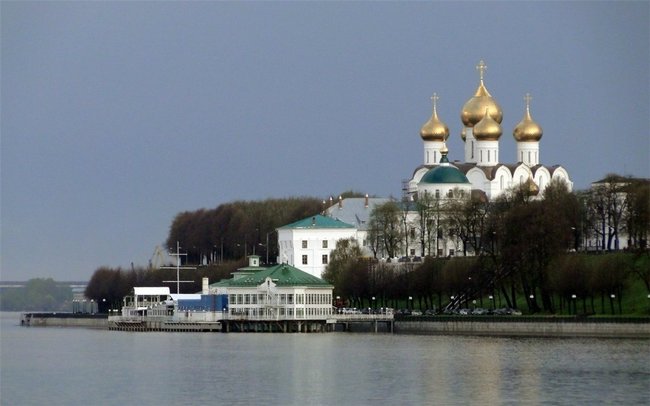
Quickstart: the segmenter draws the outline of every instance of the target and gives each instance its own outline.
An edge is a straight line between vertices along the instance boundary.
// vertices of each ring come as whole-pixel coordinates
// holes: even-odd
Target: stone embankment
[[[76,327],[99,328],[108,328],[108,316],[105,314],[88,314],[68,313],[46,312],[21,313],[21,325],[26,326],[51,327]]]
[[[402,334],[462,335],[477,336],[519,336],[542,337],[580,337],[643,338],[650,339],[650,318],[586,318],[564,317],[533,317],[511,316],[502,317],[464,316],[436,316],[432,317],[402,317],[395,320],[395,333]]]

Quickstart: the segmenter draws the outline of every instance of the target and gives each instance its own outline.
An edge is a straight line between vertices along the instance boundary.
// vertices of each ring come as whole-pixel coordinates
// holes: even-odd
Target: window
[[[329,255],[326,254],[322,255],[322,264],[326,265],[327,263],[328,265],[328,256]]]
[[[450,249],[449,252],[449,256],[454,256],[455,252],[454,249]]]
[[[328,247],[328,242],[327,240],[323,240],[322,243],[322,248],[327,249]]]
[[[308,248],[308,241],[306,240],[302,240],[302,248],[304,249]]]
[[[415,249],[411,248],[413,249],[410,249],[410,254],[411,256],[415,256]]]
[[[441,190],[437,189],[435,191],[435,198],[438,199],[440,198],[440,191]]]
[[[302,263],[303,265],[307,265],[308,263],[308,256],[306,255],[302,255]]]

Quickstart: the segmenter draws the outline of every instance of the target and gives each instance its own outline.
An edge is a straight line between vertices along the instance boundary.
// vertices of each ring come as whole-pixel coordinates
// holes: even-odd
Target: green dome
[[[459,170],[452,166],[442,165],[430,169],[422,178],[420,183],[437,184],[466,184],[470,183],[466,176]]]

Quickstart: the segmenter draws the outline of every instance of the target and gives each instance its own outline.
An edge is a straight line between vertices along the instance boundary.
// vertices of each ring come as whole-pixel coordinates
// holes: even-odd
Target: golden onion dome
[[[540,191],[538,185],[533,181],[532,177],[529,177],[528,181],[524,184],[524,191],[530,196],[536,196],[538,195]]]
[[[502,134],[502,130],[500,124],[491,117],[489,113],[488,109],[485,109],[483,118],[473,127],[473,135],[476,140],[483,141],[497,141]]]
[[[526,112],[523,119],[518,123],[514,129],[513,134],[514,137],[517,142],[526,142],[539,141],[543,135],[543,131],[540,125],[537,124],[532,118],[530,114],[530,101],[532,98],[528,93],[524,98],[526,102]]]
[[[449,136],[449,129],[447,125],[438,118],[437,112],[436,103],[439,98],[436,93],[432,96],[433,106],[433,110],[431,118],[421,127],[420,134],[421,138],[425,141],[446,141]]]
[[[461,120],[466,127],[472,127],[482,120],[486,109],[487,109],[493,120],[500,124],[502,122],[503,116],[502,109],[492,97],[485,86],[483,80],[484,72],[487,67],[481,59],[477,68],[480,73],[480,83],[473,97],[466,102],[461,112]]]

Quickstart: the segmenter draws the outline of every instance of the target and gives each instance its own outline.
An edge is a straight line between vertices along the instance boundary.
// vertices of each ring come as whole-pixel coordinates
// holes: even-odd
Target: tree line
[[[229,261],[242,258],[254,253],[260,256],[263,261],[275,262],[278,255],[278,249],[276,228],[323,211],[323,201],[316,198],[305,197],[299,198],[269,199],[261,201],[238,201],[222,204],[214,209],[203,209],[179,213],[173,220],[166,243],[168,249],[175,252],[177,241],[187,255],[185,262],[192,264]]]

